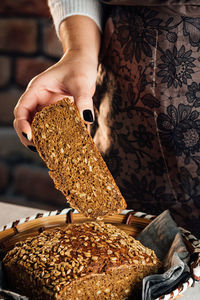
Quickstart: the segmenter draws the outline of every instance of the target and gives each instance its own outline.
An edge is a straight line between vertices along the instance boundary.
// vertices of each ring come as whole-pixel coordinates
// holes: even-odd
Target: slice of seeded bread
[[[49,169],[49,173],[53,180],[56,188],[62,192],[66,197],[71,206],[88,217],[96,218],[102,216],[115,214],[126,208],[126,203],[119,190],[111,174],[87,130],[85,125],[76,106],[72,103],[70,99],[66,98],[59,101],[55,104],[46,107],[36,114],[32,123],[32,128],[33,140],[39,154],[46,164]]]

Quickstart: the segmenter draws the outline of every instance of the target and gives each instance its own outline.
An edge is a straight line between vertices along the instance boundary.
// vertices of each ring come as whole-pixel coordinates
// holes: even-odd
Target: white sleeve
[[[54,23],[57,35],[60,37],[59,32],[59,28],[62,21],[66,18],[73,15],[82,15],[90,17],[97,25],[102,32],[102,8],[101,4],[99,0],[48,0],[48,4]]]

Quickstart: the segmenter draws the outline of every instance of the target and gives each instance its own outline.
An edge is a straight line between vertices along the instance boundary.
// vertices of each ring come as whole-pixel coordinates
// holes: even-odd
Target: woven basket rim
[[[79,213],[77,210],[69,209],[65,209],[60,211],[59,210],[36,214],[32,216],[13,221],[5,225],[0,228],[0,249],[5,249],[4,244],[8,241],[12,239],[16,242],[15,237],[20,239],[23,234],[30,234],[37,231],[37,234],[50,227],[61,226],[71,223],[80,223],[92,220]],[[124,228],[124,230],[129,229],[129,231],[132,229],[131,235],[135,236],[148,225],[153,217],[152,215],[149,215],[144,218],[141,218],[141,215],[137,216],[132,216],[132,210],[125,210],[120,214],[110,216],[106,216],[103,218],[104,222],[114,224]]]

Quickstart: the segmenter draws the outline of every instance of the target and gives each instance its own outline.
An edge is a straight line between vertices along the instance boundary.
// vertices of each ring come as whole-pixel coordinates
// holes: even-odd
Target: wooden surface
[[[45,211],[46,210],[35,208],[34,208],[12,204],[8,203],[0,202],[0,227],[16,220],[19,219],[29,216],[31,216],[37,213],[44,213]]]

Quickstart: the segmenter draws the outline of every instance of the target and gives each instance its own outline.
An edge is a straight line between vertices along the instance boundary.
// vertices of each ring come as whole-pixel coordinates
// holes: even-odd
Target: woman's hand
[[[56,102],[67,96],[72,96],[82,116],[86,123],[92,123],[94,119],[93,103],[92,99],[95,89],[96,79],[97,75],[98,57],[100,46],[100,31],[95,22],[88,17],[84,16],[70,16],[61,23],[60,30],[60,35],[64,52],[65,53],[58,63],[57,63],[31,80],[26,90],[19,100],[14,110],[15,119],[14,122],[14,127],[22,143],[26,146],[33,146],[31,131],[31,123],[36,112],[43,107]]]
[[[60,61],[33,79],[29,84],[24,94],[22,95],[17,104],[14,111],[15,118],[14,123],[14,127],[21,141],[25,146],[32,145],[31,127],[30,126],[35,113],[43,107],[56,102],[67,96],[73,96],[76,104],[85,122],[90,123],[94,120],[93,104],[92,97],[94,93],[97,73],[97,62],[92,60],[90,56],[77,50],[73,50],[65,54]]]

